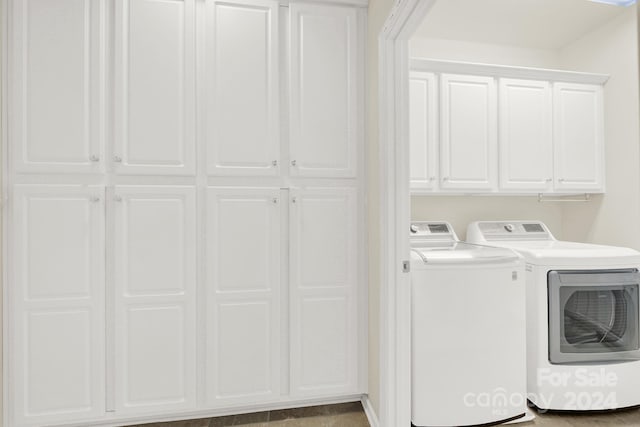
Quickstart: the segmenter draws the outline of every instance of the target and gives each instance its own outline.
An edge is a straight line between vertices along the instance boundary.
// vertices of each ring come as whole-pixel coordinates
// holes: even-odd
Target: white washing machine
[[[525,303],[524,266],[522,258],[511,250],[460,243],[450,225],[444,222],[415,222],[411,224],[412,324],[412,422],[414,426],[458,426],[491,425],[523,418],[527,410],[526,398],[525,323],[524,307]]]
[[[514,249],[524,256],[526,261],[527,305],[527,379],[528,397],[538,408],[548,410],[609,410],[640,405],[640,355],[639,338],[640,320],[638,308],[640,253],[632,249],[561,241],[557,241],[545,225],[538,221],[500,221],[496,222],[476,222],[468,225],[467,238],[470,242]]]

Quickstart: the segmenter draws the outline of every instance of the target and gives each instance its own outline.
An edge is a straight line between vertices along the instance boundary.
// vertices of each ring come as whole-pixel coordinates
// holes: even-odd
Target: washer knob
[[[506,224],[504,227],[504,229],[508,232],[513,232],[514,230],[514,226],[511,224]]]
[[[412,224],[411,223],[410,228],[411,233],[417,233],[418,231],[418,227],[416,225]]]

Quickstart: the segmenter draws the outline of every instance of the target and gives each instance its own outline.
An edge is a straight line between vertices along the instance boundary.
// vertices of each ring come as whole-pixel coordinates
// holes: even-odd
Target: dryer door
[[[636,360],[640,359],[639,335],[640,323],[638,294],[640,281],[640,273],[635,269],[623,270],[551,271],[548,275],[549,320],[549,359],[551,363],[558,364],[590,362]]]

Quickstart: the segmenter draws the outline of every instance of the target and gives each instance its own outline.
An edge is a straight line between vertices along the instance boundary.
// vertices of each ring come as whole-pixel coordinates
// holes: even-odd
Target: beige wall
[[[482,220],[541,220],[549,227],[556,237],[561,237],[562,221],[562,209],[558,204],[538,202],[536,197],[521,197],[475,196],[471,197],[459,196],[438,197],[430,196],[423,196],[419,197],[412,197],[411,208],[411,220],[441,220],[450,222],[460,239],[466,239],[466,227],[470,222]]]
[[[510,219],[540,219],[548,225],[556,237],[564,239],[634,247],[640,250],[640,175],[638,83],[638,36],[636,7],[630,7],[611,21],[562,49],[555,51],[443,40],[412,40],[410,47],[412,55],[442,59],[554,68],[611,74],[605,90],[606,195],[596,196],[589,203],[539,203],[535,197],[434,197],[426,196],[412,197],[412,220],[449,220],[461,239],[466,237],[466,225],[473,220]]]
[[[520,66],[546,68],[556,67],[559,61],[559,52],[551,49],[533,49],[501,45],[463,41],[440,39],[411,38],[409,45],[410,57],[425,57],[444,60]]]
[[[638,55],[638,36],[636,7],[631,7],[623,13],[596,31],[590,33],[563,49],[561,56],[564,68],[610,74],[604,93],[605,116],[606,184],[606,193],[599,199],[591,203],[580,205],[569,205],[565,207],[562,225],[565,237],[569,239],[640,248],[640,159],[639,144]]]
[[[368,250],[369,260],[369,321],[368,390],[371,403],[376,414],[380,414],[380,371],[379,367],[380,355],[379,349],[380,341],[380,303],[379,299],[380,291],[380,259],[379,254],[380,246],[379,223],[380,225],[379,195],[378,152],[378,36],[395,0],[370,0],[368,12],[367,60],[368,84],[368,133],[367,137],[368,183],[369,246]]]

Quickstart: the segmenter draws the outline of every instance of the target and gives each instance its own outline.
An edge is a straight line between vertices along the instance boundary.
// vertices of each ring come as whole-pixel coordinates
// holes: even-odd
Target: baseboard
[[[379,427],[379,421],[375,411],[367,394],[363,395],[361,400],[364,411],[367,417],[369,423],[371,427]]]

